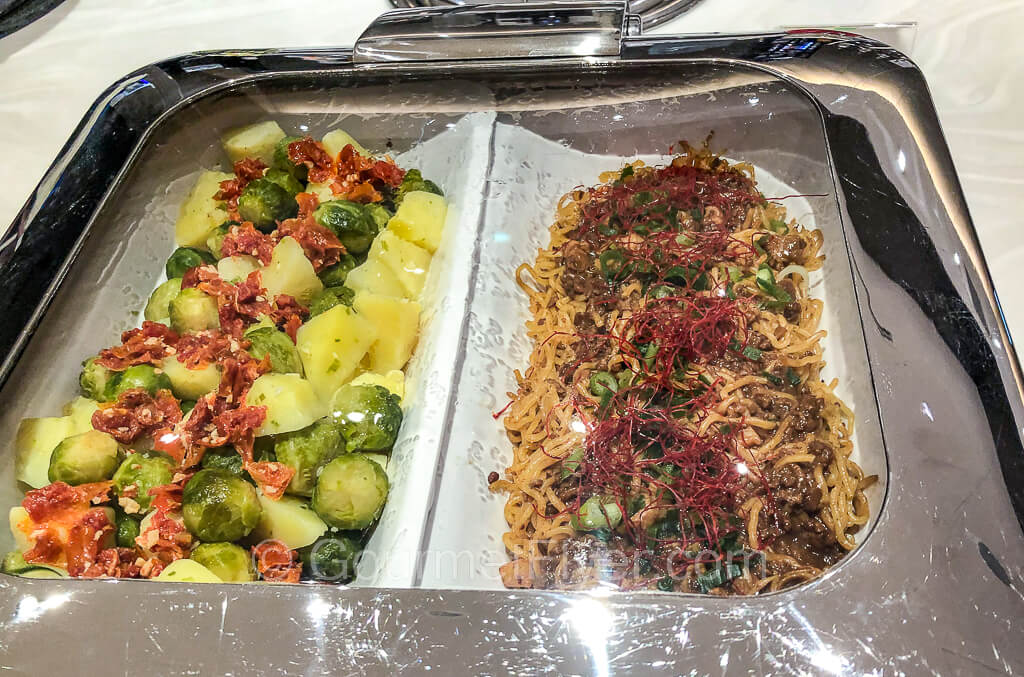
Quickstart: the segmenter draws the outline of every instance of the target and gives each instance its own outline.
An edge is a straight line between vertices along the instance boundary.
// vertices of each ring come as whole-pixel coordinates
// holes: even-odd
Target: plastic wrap
[[[0,631],[4,667],[25,674],[78,672],[245,674],[314,673],[569,674],[897,674],[1019,672],[1024,665],[1016,624],[1024,611],[1019,368],[996,312],[992,290],[919,72],[899,54],[847,37],[801,35],[702,40],[635,39],[617,59],[351,67],[348,51],[272,52],[192,56],[143,69],[104,95],[46,178],[0,259],[12,301],[7,300],[0,435],[9,440],[20,416],[52,412],[73,393],[77,360],[125,327],[155,281],[176,206],[198,166],[216,163],[216,135],[234,124],[270,116],[317,133],[336,126],[440,175],[457,211],[446,232],[449,261],[430,281],[429,326],[409,378],[416,383],[395,482],[406,487],[388,509],[370,547],[385,563],[354,586],[206,585],[94,580],[43,581],[0,576]],[[794,216],[825,230],[828,261],[817,291],[832,306],[826,357],[857,409],[861,461],[884,478],[871,502],[875,521],[852,556],[810,584],[774,594],[742,599],[653,593],[504,591],[497,586],[503,499],[488,494],[482,477],[502,467],[501,424],[493,419],[526,346],[521,330],[525,302],[508,272],[543,243],[556,196],[629,158],[654,158],[680,137],[697,140],[714,130],[714,148],[758,166],[763,187],[811,196],[789,204]],[[12,453],[0,456],[0,499],[16,502]]]

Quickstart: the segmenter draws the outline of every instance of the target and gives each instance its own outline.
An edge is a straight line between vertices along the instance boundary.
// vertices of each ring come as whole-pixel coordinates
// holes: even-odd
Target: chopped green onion
[[[782,386],[784,383],[783,379],[769,372],[765,371],[761,374],[772,384],[778,386]]]
[[[788,233],[789,229],[788,225],[784,221],[777,219],[769,219],[769,228],[777,233],[784,234]]]
[[[620,250],[610,249],[603,252],[599,257],[599,265],[603,276],[609,281],[616,279],[622,272],[626,264],[625,257]]]
[[[703,210],[699,208],[692,208],[689,212],[693,220],[700,223],[703,219]]]
[[[619,180],[622,181],[634,175],[634,169],[631,165],[625,167],[621,170]]]
[[[726,293],[727,297],[731,300],[736,300],[737,296],[735,292],[733,282],[729,282],[726,287]]]
[[[770,237],[769,235],[764,235],[753,243],[756,250],[761,254],[766,254],[765,247]]]
[[[660,299],[676,295],[676,289],[670,285],[660,284],[662,285],[657,285],[650,290],[650,296],[655,299]]]
[[[655,197],[651,191],[641,191],[634,194],[632,198],[632,202],[634,206],[642,206],[654,201]]]
[[[674,579],[670,576],[666,576],[658,580],[657,587],[659,591],[668,592],[672,592],[674,589],[675,583]]]
[[[690,246],[695,244],[695,240],[691,237],[684,233],[680,233],[676,238],[677,243],[684,246]]]
[[[742,568],[738,565],[730,563],[724,566],[719,566],[696,577],[696,581],[704,593],[708,593],[713,589],[721,586],[727,582],[742,575]]]
[[[795,370],[790,367],[787,367],[786,372],[786,378],[791,386],[795,386],[800,385],[801,381],[801,377]]]
[[[742,272],[738,267],[734,266],[727,266],[726,269],[728,273],[729,277],[732,282],[739,282],[742,278]]]
[[[697,376],[698,380],[708,386],[712,386],[712,380],[705,374],[702,373]]]
[[[734,351],[739,352],[744,356],[752,361],[759,361],[762,356],[762,351],[752,346],[742,346],[735,338],[730,341],[728,348]]]
[[[611,373],[604,371],[599,371],[591,374],[589,382],[590,393],[598,397],[605,398],[618,391],[618,381]]]
[[[628,368],[620,372],[617,376],[618,389],[621,390],[630,387],[633,382],[635,374]]]
[[[597,496],[591,496],[580,507],[578,514],[572,516],[570,520],[574,529],[578,531],[595,531],[599,529],[607,529],[614,530],[622,521],[622,511],[614,501],[604,502]]]
[[[756,274],[756,279],[758,287],[781,303],[788,303],[792,301],[791,295],[778,285],[775,281],[772,270],[769,266],[762,264],[759,268]]]
[[[561,479],[565,479],[576,472],[583,459],[585,451],[583,447],[576,447],[567,457],[562,460]]]

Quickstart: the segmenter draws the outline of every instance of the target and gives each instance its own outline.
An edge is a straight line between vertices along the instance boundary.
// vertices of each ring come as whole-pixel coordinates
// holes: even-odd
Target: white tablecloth
[[[155,60],[190,51],[231,48],[334,46],[350,45],[374,17],[391,7],[385,0],[215,0],[68,0],[54,12],[19,32],[0,40],[0,154],[0,225],[10,222],[94,98],[117,77]],[[706,0],[693,11],[655,30],[660,33],[729,32],[770,29],[780,26],[916,21],[919,26],[911,55],[926,73],[1012,333],[1024,337],[1024,290],[1019,289],[1024,255],[1015,203],[1024,188],[1024,130],[1020,124],[1024,98],[1024,0],[930,0]]]

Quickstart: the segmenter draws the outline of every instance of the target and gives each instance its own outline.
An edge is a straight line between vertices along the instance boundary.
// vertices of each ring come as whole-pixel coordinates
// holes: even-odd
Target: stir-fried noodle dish
[[[667,166],[649,167],[637,162],[601,176],[601,185],[573,190],[559,201],[548,247],[517,270],[516,281],[529,297],[532,352],[503,420],[515,453],[504,477],[492,478],[491,490],[507,492],[505,545],[512,559],[500,568],[504,585],[515,588],[574,589],[609,584],[624,589],[749,595],[786,588],[819,576],[856,546],[855,533],[869,521],[869,505],[863,491],[874,482],[852,459],[854,413],[834,392],[838,381],[823,382],[822,301],[809,295],[808,274],[823,265],[821,231],[805,229],[757,189],[753,168],[686,145]]]

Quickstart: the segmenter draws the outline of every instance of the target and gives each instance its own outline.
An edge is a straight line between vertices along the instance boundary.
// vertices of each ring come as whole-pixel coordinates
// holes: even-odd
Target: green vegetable
[[[594,531],[598,529],[609,529],[614,530],[622,521],[622,511],[614,501],[603,501],[597,496],[591,496],[580,507],[578,514],[572,515],[570,519],[571,525],[578,531]]]
[[[110,395],[109,386],[116,372],[96,363],[97,357],[92,357],[83,362],[83,368],[79,378],[80,387],[85,397],[101,402],[107,402],[113,399]]]
[[[798,386],[802,381],[800,376],[792,367],[787,367],[786,372],[786,378],[791,386]]]
[[[578,447],[571,452],[567,457],[562,460],[561,465],[561,479],[565,479],[576,472],[585,455],[585,449],[582,447]]]
[[[604,371],[598,371],[592,373],[589,380],[589,388],[591,393],[600,399],[601,407],[606,406],[612,397],[618,390],[618,381],[611,373]]]
[[[299,193],[304,191],[304,187],[302,183],[287,171],[271,168],[264,175],[265,179],[274,183],[285,189],[292,197]]]
[[[244,337],[252,343],[246,351],[253,357],[261,360],[266,355],[270,356],[272,371],[280,373],[293,373],[302,374],[302,365],[300,357],[295,345],[287,334],[273,327],[264,326],[246,331]]]
[[[203,542],[225,541],[235,541],[248,535],[259,521],[262,510],[255,488],[243,479],[224,469],[203,469],[194,475],[184,487],[182,502],[182,512],[186,529]]]
[[[742,575],[742,568],[736,564],[730,563],[723,566],[719,565],[701,574],[697,574],[696,581],[703,593],[708,593],[713,589],[721,586],[727,582]]]
[[[339,262],[331,266],[320,271],[318,275],[324,287],[341,287],[345,282],[349,272],[357,266],[357,262],[355,258],[348,254],[343,254]]]
[[[158,390],[171,389],[171,382],[165,373],[157,373],[156,367],[146,364],[132,366],[121,372],[116,372],[108,383],[108,394],[111,400],[116,399],[119,394],[128,390],[141,388],[154,396]]]
[[[49,462],[48,477],[50,482],[65,482],[73,486],[83,484],[108,480],[113,476],[121,461],[121,453],[117,441],[108,434],[95,430],[90,430],[64,439],[53,451]]]
[[[0,566],[0,572],[30,578],[67,578],[68,574],[58,567],[26,562],[21,551],[12,551],[5,555]]]
[[[324,312],[335,306],[339,305],[352,306],[355,294],[353,290],[344,286],[324,288],[314,296],[309,307],[310,318]]]
[[[364,206],[366,210],[376,224],[379,230],[381,230],[385,228],[392,217],[393,213],[379,203],[371,203]]]
[[[396,207],[402,203],[407,193],[417,191],[421,191],[435,194],[441,196],[445,194],[434,182],[424,179],[419,169],[410,169],[406,173],[401,184],[396,191],[394,198],[394,203]]]
[[[289,493],[305,496],[311,496],[316,481],[315,472],[320,466],[346,451],[345,442],[339,426],[330,418],[324,418],[303,429],[277,436],[274,449],[277,460],[296,471],[287,489]]]
[[[249,182],[243,190],[238,200],[238,212],[243,220],[252,222],[256,228],[264,232],[272,232],[276,227],[276,222],[294,217],[298,210],[298,205],[293,196],[289,191],[267,178],[260,178]]]
[[[159,452],[151,451],[129,454],[115,472],[112,479],[118,494],[123,494],[126,489],[133,486],[137,489],[134,499],[144,511],[149,509],[152,498],[149,494],[151,488],[171,483],[176,463],[168,456]]]
[[[657,586],[658,590],[665,592],[673,592],[675,585],[675,580],[670,576],[666,576],[658,579]]]
[[[205,567],[224,582],[248,582],[255,579],[255,572],[250,554],[243,548],[235,544],[227,542],[201,543],[192,551],[188,558]]]
[[[326,535],[317,541],[307,550],[301,553],[304,565],[314,580],[329,582],[348,583],[355,577],[358,559],[362,549],[357,539],[336,535]]]
[[[649,292],[649,296],[654,299],[659,299],[676,296],[678,292],[674,286],[662,284],[661,285],[657,285],[651,288]]]
[[[202,265],[215,263],[216,259],[209,252],[193,247],[180,247],[171,254],[165,265],[165,269],[168,279],[181,278],[190,269]]]
[[[330,415],[337,424],[346,441],[347,451],[381,451],[389,449],[395,442],[402,419],[402,413],[399,399],[385,388],[377,385],[358,385],[348,384],[338,389],[331,400]]]
[[[193,410],[197,403],[195,400],[183,400],[180,402],[180,406],[182,413],[183,417],[187,417],[189,413]]]
[[[222,247],[223,241],[230,231],[230,227],[240,225],[238,221],[227,221],[214,229],[209,235],[206,240],[206,244],[211,253],[218,259],[223,258]]]
[[[629,271],[625,257],[622,252],[616,249],[608,249],[600,254],[598,261],[600,271],[607,281],[611,282],[624,277]]]
[[[279,141],[275,148],[271,165],[272,168],[284,171],[294,176],[297,180],[304,181],[307,179],[308,168],[303,164],[297,165],[292,162],[288,155],[288,147],[291,143],[301,140],[302,137],[288,136]]]
[[[370,214],[363,206],[357,203],[344,200],[332,200],[320,204],[314,212],[314,219],[319,225],[332,231],[351,254],[361,254],[368,250],[379,230],[378,226]]]
[[[136,543],[135,539],[140,535],[140,524],[139,520],[125,513],[118,511],[116,515],[116,542],[118,547],[127,548],[136,548]]]
[[[759,288],[782,303],[788,303],[793,300],[790,294],[776,283],[771,268],[763,263],[759,268],[756,274],[756,281]]]
[[[754,347],[749,345],[743,346],[734,338],[728,343],[728,348],[733,351],[740,352],[743,356],[752,361],[758,361],[762,358],[763,351]]]
[[[784,221],[777,219],[769,219],[769,227],[774,233],[784,234],[788,233],[789,229],[788,225]]]
[[[341,529],[359,530],[369,527],[381,514],[387,497],[389,485],[387,475],[379,465],[361,454],[354,453],[337,457],[323,467],[315,485],[312,501],[313,510],[329,525]]]
[[[207,450],[202,459],[200,466],[204,469],[219,469],[228,471],[237,476],[245,478],[248,476],[243,467],[243,460],[240,454],[231,446],[212,449]]]
[[[192,369],[180,361],[176,355],[171,355],[163,360],[161,364],[162,369],[170,384],[170,388],[175,396],[184,400],[195,400],[212,391],[217,390],[222,376],[222,368],[216,363],[207,364],[197,369]]]
[[[219,328],[220,324],[217,301],[215,298],[194,287],[183,289],[169,302],[169,309],[170,327],[180,334],[187,333],[194,333],[205,330]]]
[[[149,321],[156,322],[167,321],[169,317],[169,305],[171,300],[180,293],[182,281],[180,277],[175,277],[164,282],[155,289],[146,305],[144,312],[144,318]]]
[[[784,383],[783,379],[769,372],[765,371],[761,375],[772,384],[776,386],[780,386]]]

